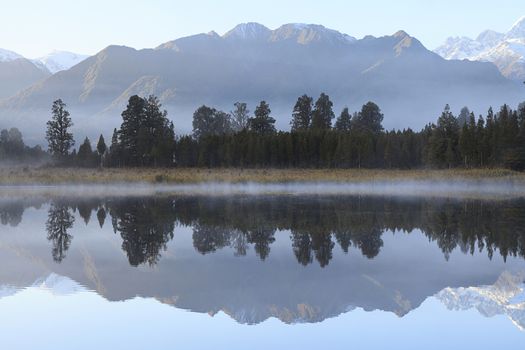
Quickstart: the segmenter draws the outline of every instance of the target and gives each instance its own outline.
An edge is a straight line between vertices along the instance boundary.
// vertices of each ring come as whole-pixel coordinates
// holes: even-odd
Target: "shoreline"
[[[363,183],[386,182],[390,183],[410,181],[430,181],[443,182],[458,181],[481,182],[485,181],[498,182],[506,182],[525,185],[525,173],[502,169],[456,169],[434,170],[421,169],[415,170],[361,169],[249,169],[227,168],[206,169],[202,168],[171,168],[167,169],[135,168],[120,169],[116,168],[93,169],[77,168],[49,168],[9,167],[0,169],[0,186],[37,185],[116,184],[131,184],[135,183],[150,184],[188,184],[221,183],[231,184],[248,183],[274,184],[281,183]]]

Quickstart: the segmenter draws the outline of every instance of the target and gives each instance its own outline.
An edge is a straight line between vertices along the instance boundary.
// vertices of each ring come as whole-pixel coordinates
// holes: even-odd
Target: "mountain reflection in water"
[[[518,291],[525,253],[525,199],[496,200],[346,196],[260,196],[237,195],[233,196],[162,196],[94,198],[48,197],[0,200],[0,221],[4,228],[0,234],[0,263],[6,266],[0,274],[0,285],[23,288],[50,274],[66,276],[110,300],[125,300],[140,296],[155,298],[164,303],[197,312],[216,313],[223,310],[240,323],[255,324],[274,316],[287,323],[322,321],[357,308],[390,311],[402,316],[415,309],[428,298],[436,294],[450,309],[466,309],[450,302],[466,295],[465,288],[494,284],[504,272],[517,276]],[[522,320],[523,307],[496,307],[497,314],[512,313],[512,320]]]

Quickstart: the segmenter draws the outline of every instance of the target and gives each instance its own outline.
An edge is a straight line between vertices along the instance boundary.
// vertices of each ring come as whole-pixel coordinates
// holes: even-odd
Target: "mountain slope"
[[[0,48],[0,62],[7,62],[15,60],[21,58],[23,58],[24,57],[12,51],[7,50],[3,49]]]
[[[504,34],[489,30],[482,32],[475,40],[465,37],[448,38],[443,45],[435,49],[435,52],[446,59],[453,60],[460,60],[465,59],[473,61],[491,62],[495,64],[504,76],[510,79],[521,81],[525,80],[525,17],[521,17],[512,27],[508,32]]]
[[[186,37],[165,43],[154,49],[137,50],[127,47],[111,46],[66,71],[62,71],[0,103],[0,126],[4,125],[8,116],[17,116],[22,130],[41,136],[51,102],[60,97],[70,106],[77,129],[90,136],[111,130],[119,124],[121,111],[130,95],[157,94],[168,110],[179,132],[190,132],[192,112],[201,104],[210,104],[228,111],[236,100],[248,102],[252,111],[261,98],[270,103],[279,128],[289,128],[289,115],[296,98],[305,93],[316,96],[322,92],[328,93],[335,103],[336,114],[345,104],[353,109],[370,100],[377,101],[385,113],[385,126],[390,127],[420,127],[436,118],[447,102],[457,109],[464,105],[483,113],[491,104],[516,103],[522,99],[522,90],[517,85],[505,79],[491,63],[447,61],[427,49],[416,39],[401,31],[393,35],[378,38],[369,36],[359,40],[319,25],[288,24],[274,30],[252,23],[238,26],[222,36],[214,32]]]
[[[475,308],[482,314],[487,317],[503,314],[508,316],[517,327],[521,330],[525,330],[525,282],[524,284],[525,273],[512,274],[504,271],[494,285],[477,287],[459,288],[446,288],[435,296],[440,300],[451,310],[466,310]]]
[[[18,55],[3,49],[0,53],[0,100],[8,97],[23,89],[27,88],[33,84],[49,76],[50,74],[47,70],[39,68],[30,61]]]
[[[65,51],[54,51],[46,55],[38,58],[32,61],[37,65],[43,65],[47,70],[53,74],[63,70],[67,70],[89,57],[88,55],[83,55]]]

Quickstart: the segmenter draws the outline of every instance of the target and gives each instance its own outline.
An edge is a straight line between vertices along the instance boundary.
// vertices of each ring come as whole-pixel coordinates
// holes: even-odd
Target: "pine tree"
[[[488,141],[486,135],[485,126],[485,122],[483,116],[479,115],[476,128],[476,146],[478,157],[478,164],[482,167],[486,166],[486,161],[489,150]]]
[[[352,120],[352,128],[356,131],[360,132],[369,133],[373,135],[378,135],[383,129],[382,122],[384,117],[378,105],[372,102],[369,102],[363,105],[361,110]]]
[[[251,131],[257,134],[264,135],[272,134],[276,132],[275,125],[275,119],[270,116],[271,111],[269,105],[265,101],[261,101],[259,105],[256,109],[254,118],[249,118],[248,124]]]
[[[292,119],[290,123],[292,132],[305,131],[309,129],[312,117],[312,110],[313,98],[306,95],[306,94],[300,97],[299,97],[294,107],[292,115]]]
[[[316,130],[329,130],[331,127],[332,120],[335,116],[333,110],[332,111],[333,104],[330,100],[329,96],[323,93],[322,92],[318,99],[315,103],[315,106],[312,115],[311,129]]]
[[[487,158],[489,165],[495,165],[497,161],[498,155],[498,144],[497,127],[495,118],[492,107],[490,107],[487,113],[486,122],[485,135],[486,139],[486,143],[488,147]]]
[[[170,165],[173,161],[174,143],[174,133],[170,122],[167,117],[167,112],[161,109],[162,106],[157,97],[151,96],[144,98],[135,95],[130,97],[127,107],[122,113],[123,121],[120,129],[118,132],[119,138],[118,147],[120,155],[119,164],[122,159],[129,165],[138,165],[142,166],[155,165],[161,162],[166,165]]]
[[[119,132],[119,147],[123,153],[121,157],[129,158],[129,162],[135,162],[139,159],[142,158],[139,152],[138,145],[140,127],[145,117],[145,108],[146,100],[136,95],[134,95],[129,98],[128,105],[121,115],[123,120]]]
[[[104,157],[107,151],[107,147],[103,136],[102,133],[99,138],[99,140],[97,144],[97,151],[99,160],[99,164],[102,168]]]
[[[349,132],[351,128],[351,118],[348,107],[345,107],[338,118],[337,118],[334,129],[341,132]]]
[[[467,124],[471,113],[468,107],[463,107],[460,112],[457,118],[458,123],[459,127],[463,127],[463,125]]]
[[[54,101],[52,107],[52,119],[47,122],[46,140],[48,141],[49,151],[56,159],[63,160],[69,154],[69,150],[74,146],[73,134],[69,130],[73,125],[70,115],[66,108],[66,104],[60,99]]]
[[[433,127],[428,146],[429,148],[428,153],[431,164],[438,167],[451,167],[455,165],[457,161],[458,155],[459,127],[456,119],[450,111],[448,103],[438,120],[437,126]]]
[[[79,148],[77,155],[78,164],[83,167],[89,167],[93,165],[93,153],[91,145],[90,140],[86,137],[83,143]]]
[[[100,157],[101,157],[106,153],[107,149],[107,148],[103,135],[101,134],[99,138],[99,140],[97,144],[97,151]]]
[[[470,139],[471,137],[469,129],[467,123],[463,123],[459,139],[459,147],[460,151],[464,164],[465,167],[469,167],[468,166],[470,151]]]

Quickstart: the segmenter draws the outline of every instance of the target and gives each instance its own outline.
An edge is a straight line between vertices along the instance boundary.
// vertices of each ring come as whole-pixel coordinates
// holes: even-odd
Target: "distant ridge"
[[[499,33],[491,30],[487,30],[481,33],[475,40],[467,37],[454,37],[448,38],[444,44],[434,50],[435,52],[447,59],[465,59],[473,61],[491,62],[495,64],[504,76],[510,79],[521,81],[525,80],[525,15],[516,21],[507,33]]]
[[[15,124],[31,135],[27,139],[42,137],[51,102],[60,97],[69,105],[77,128],[83,135],[93,136],[111,130],[119,124],[121,111],[132,94],[146,95],[156,94],[169,112],[179,134],[191,131],[191,114],[200,105],[207,104],[229,111],[235,101],[246,101],[251,108],[263,98],[270,103],[278,128],[288,129],[291,109],[297,97],[305,93],[316,97],[322,92],[329,94],[335,104],[336,114],[345,106],[355,109],[370,100],[377,102],[385,114],[385,127],[418,128],[435,119],[448,102],[456,111],[466,104],[476,112],[484,112],[490,105],[517,104],[525,95],[522,87],[504,78],[491,63],[449,61],[426,49],[417,39],[402,30],[390,36],[377,37],[367,36],[359,40],[349,35],[315,24],[286,24],[273,30],[255,22],[238,25],[221,36],[215,32],[199,34],[166,42],[153,49],[137,50],[122,46],[110,46],[70,68],[53,75],[0,102],[0,127]]]

